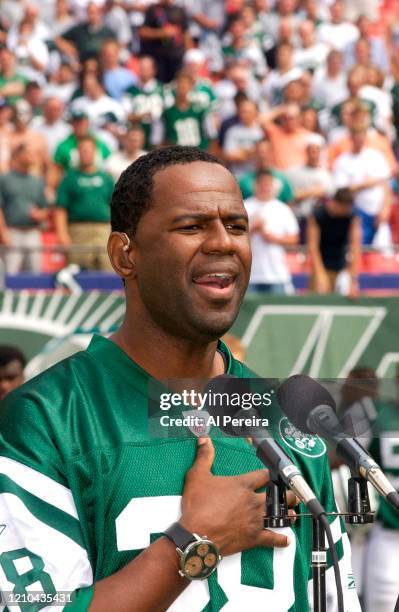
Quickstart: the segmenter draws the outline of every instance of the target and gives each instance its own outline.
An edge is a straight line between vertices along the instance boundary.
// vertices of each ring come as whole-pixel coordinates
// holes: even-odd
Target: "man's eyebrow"
[[[214,215],[203,213],[193,213],[191,214],[187,214],[178,216],[173,218],[171,222],[176,223],[186,221],[205,221],[213,219]],[[248,218],[247,214],[243,213],[238,213],[236,214],[230,213],[222,217],[230,221],[239,221],[239,220],[247,222]]]

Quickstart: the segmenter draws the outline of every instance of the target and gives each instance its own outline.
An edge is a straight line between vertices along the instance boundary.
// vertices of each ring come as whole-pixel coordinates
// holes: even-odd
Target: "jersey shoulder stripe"
[[[78,517],[72,493],[68,488],[49,477],[28,466],[8,457],[0,456],[0,475],[6,475],[17,485],[29,493],[77,519]]]

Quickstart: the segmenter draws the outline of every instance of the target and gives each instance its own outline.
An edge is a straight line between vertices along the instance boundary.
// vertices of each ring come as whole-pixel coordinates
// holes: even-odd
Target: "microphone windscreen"
[[[307,424],[308,418],[311,411],[318,406],[323,405],[328,405],[336,412],[336,405],[334,400],[329,392],[325,388],[312,378],[306,375],[299,374],[291,376],[280,385],[277,392],[278,403],[291,422],[303,432],[312,433]]]

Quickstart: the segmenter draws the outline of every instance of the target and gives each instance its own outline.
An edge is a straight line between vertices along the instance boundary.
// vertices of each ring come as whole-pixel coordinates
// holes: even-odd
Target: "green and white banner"
[[[319,378],[342,378],[356,365],[374,367],[380,377],[392,377],[399,362],[399,298],[362,298],[354,302],[337,296],[330,297],[312,296],[306,297],[248,296],[243,303],[239,317],[231,331],[241,338],[247,350],[246,363],[262,377],[285,377],[302,371]],[[93,333],[108,334],[118,326],[123,318],[125,308],[123,296],[118,292],[105,294],[95,291],[77,294],[67,294],[62,291],[14,292],[8,291],[0,295],[0,343],[11,343],[20,347],[29,359],[27,373],[31,376],[60,359],[86,346]]]

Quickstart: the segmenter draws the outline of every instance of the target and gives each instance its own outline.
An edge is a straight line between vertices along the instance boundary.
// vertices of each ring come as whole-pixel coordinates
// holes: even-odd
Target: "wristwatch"
[[[215,544],[205,536],[201,537],[194,533],[190,533],[177,522],[171,525],[164,533],[176,546],[176,550],[179,556],[180,567],[179,574],[184,577],[190,580],[200,580],[207,579],[216,568],[222,558]]]

